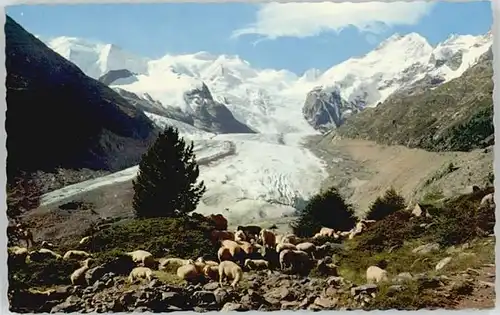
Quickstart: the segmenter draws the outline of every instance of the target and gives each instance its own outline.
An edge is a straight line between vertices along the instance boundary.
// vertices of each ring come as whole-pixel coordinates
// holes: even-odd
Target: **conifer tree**
[[[180,137],[176,128],[167,126],[146,153],[142,157],[139,167],[138,175],[133,182],[134,193],[133,206],[136,216],[144,218],[161,217],[177,217],[194,211],[206,189],[203,181],[197,183],[199,170],[193,151],[193,142],[187,145],[182,137]]]
[[[406,207],[406,203],[404,197],[400,196],[393,187],[390,187],[385,193],[382,197],[377,197],[376,199],[370,207],[365,219],[372,220],[380,220],[391,214],[395,212],[403,209]]]
[[[322,227],[332,228],[338,231],[349,231],[355,224],[356,220],[352,206],[345,201],[335,187],[332,187],[327,190],[312,197],[309,201],[305,208],[299,211],[297,220],[291,223],[291,227],[294,234],[300,237],[310,237],[319,232]]]

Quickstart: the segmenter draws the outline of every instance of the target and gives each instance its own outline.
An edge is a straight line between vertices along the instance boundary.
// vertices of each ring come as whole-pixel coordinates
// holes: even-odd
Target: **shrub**
[[[406,207],[405,199],[396,192],[394,188],[389,188],[382,197],[378,197],[370,207],[366,217],[369,220],[380,220],[389,215],[393,213]]]
[[[378,252],[389,249],[392,247],[396,248],[402,246],[405,240],[414,239],[421,236],[426,231],[419,225],[427,220],[424,218],[411,218],[412,216],[410,212],[405,210],[399,210],[378,221],[371,226],[364,232],[356,237],[355,245],[357,250],[365,250]]]
[[[168,126],[158,137],[151,147],[142,157],[137,178],[133,182],[134,193],[133,206],[137,217],[147,218],[156,217],[176,217],[194,211],[206,189],[203,181],[196,183],[199,175],[199,169],[193,151],[193,142],[187,146],[175,128]]]
[[[162,218],[134,219],[124,222],[115,224],[110,228],[97,232],[91,242],[91,246],[95,252],[105,252],[114,251],[114,253],[131,251],[140,249],[148,251],[156,257],[164,256],[168,255],[189,258],[196,258],[204,254],[215,259],[218,248],[213,245],[210,240],[210,233],[214,226],[209,220],[199,217],[186,216],[178,218]]]
[[[298,219],[291,223],[290,225],[293,230],[293,233],[300,237],[309,237],[315,234],[323,227],[328,227],[333,229],[346,231],[351,229],[354,227],[356,220],[352,206],[344,201],[337,189],[333,187],[324,192],[313,196],[305,207],[298,212]]]
[[[484,236],[492,232],[495,224],[495,210],[488,207],[479,208],[480,201],[486,195],[494,191],[493,186],[488,188],[460,196],[446,201],[442,209],[437,214],[435,220],[436,224],[432,227],[431,231],[435,236],[437,242],[444,246],[457,245],[471,240],[479,236]]]
[[[14,218],[24,212],[30,210],[39,206],[41,193],[39,184],[32,178],[32,176],[24,172],[19,172],[18,175],[9,180],[7,184],[7,216],[10,218]]]
[[[58,260],[51,258],[40,262],[31,262],[28,264],[17,264],[10,260],[8,265],[9,269],[10,284],[14,286],[21,284],[28,287],[50,285],[55,285],[70,284],[70,274],[81,266],[77,260]]]

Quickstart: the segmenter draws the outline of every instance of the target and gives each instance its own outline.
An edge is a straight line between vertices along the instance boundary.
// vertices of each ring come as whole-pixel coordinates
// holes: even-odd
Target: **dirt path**
[[[495,306],[496,296],[494,284],[495,282],[495,273],[496,269],[494,265],[486,265],[478,270],[479,274],[475,279],[477,283],[474,287],[474,291],[469,295],[464,296],[464,298],[458,301],[459,302],[455,305],[455,309],[481,309],[494,308]]]
[[[330,136],[325,137],[311,137],[308,146],[312,152],[324,160],[328,166],[329,177],[322,186],[336,185],[344,193],[360,212],[366,211],[373,200],[391,186],[395,187],[408,201],[413,202],[419,199],[428,191],[432,189],[441,191],[445,196],[463,192],[473,185],[486,185],[488,178],[488,173],[493,171],[493,153],[491,149],[468,152],[429,152],[418,149],[412,149],[402,146],[391,146],[379,145],[371,141],[346,139],[340,140],[335,140]],[[452,172],[446,172],[447,167],[452,163],[457,169]]]

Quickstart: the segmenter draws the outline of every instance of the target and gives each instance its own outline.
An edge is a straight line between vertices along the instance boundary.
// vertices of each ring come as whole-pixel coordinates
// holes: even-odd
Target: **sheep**
[[[78,250],[70,250],[66,252],[63,257],[64,260],[73,259],[83,259],[91,257],[91,254],[88,253],[84,251]]]
[[[17,262],[26,262],[26,258],[28,257],[28,249],[23,247],[15,246],[8,248],[8,252],[11,257],[10,259]]]
[[[273,232],[266,229],[262,229],[260,232],[260,240],[262,241],[262,245],[268,247],[274,248],[276,245],[276,237],[274,233]]]
[[[157,264],[152,254],[146,251],[142,250],[137,250],[132,252],[127,252],[126,255],[131,256],[133,261],[145,267],[153,267]]]
[[[203,274],[204,274],[206,278],[216,281],[220,280],[219,279],[219,275],[218,271],[219,267],[218,265],[216,266],[210,265],[206,265],[203,269]]]
[[[237,231],[243,231],[247,237],[254,238],[258,238],[262,229],[258,226],[238,226],[237,229]]]
[[[280,243],[276,245],[276,252],[280,253],[282,251],[286,249],[295,250],[297,250],[297,247],[295,245],[288,243]]]
[[[41,242],[41,248],[44,248],[52,250],[55,248],[55,245],[51,243],[44,240],[44,241]]]
[[[62,256],[49,249],[42,248],[38,250],[30,252],[28,258],[29,262],[39,262],[43,260],[51,258],[56,259],[62,259]]]
[[[82,246],[86,245],[90,242],[91,238],[90,236],[86,236],[84,237],[79,241],[79,245],[83,245]]]
[[[217,254],[220,262],[227,260],[231,260],[233,256],[232,256],[230,251],[229,248],[224,247],[220,247]]]
[[[177,266],[177,268],[180,266],[188,264],[189,262],[188,260],[179,258],[160,258],[158,262],[158,269],[161,270],[166,270],[170,267],[168,266]]]
[[[315,256],[314,256],[317,249],[317,248],[314,243],[308,242],[303,242],[305,243],[300,243],[296,245],[296,249],[308,253],[314,260],[315,258]]]
[[[226,278],[231,279],[234,281],[230,284],[233,288],[234,289],[241,280],[243,276],[243,273],[242,268],[235,263],[231,261],[224,261],[219,264],[218,270],[219,272],[219,283],[222,288],[223,284],[223,282]]]
[[[204,257],[200,257],[195,261],[203,263],[206,265],[214,266],[218,266],[220,264],[216,262],[215,261],[209,260],[208,261],[203,258]]]
[[[228,226],[228,222],[226,218],[221,214],[212,214],[207,217],[214,223],[216,231],[217,230],[227,230]]]
[[[280,243],[287,243],[295,245],[299,243],[300,241],[298,237],[296,235],[292,234],[288,234],[286,235],[285,235],[281,238]]]
[[[325,275],[334,276],[338,276],[338,266],[333,263],[331,257],[328,256],[323,259],[320,259],[317,263],[317,270],[321,273]]]
[[[387,271],[377,266],[369,266],[366,271],[366,278],[368,283],[377,283],[382,281],[386,281],[388,280],[388,276]]]
[[[234,235],[235,236],[234,240],[238,242],[239,241],[246,241],[247,239],[247,238],[244,232],[240,230],[239,230],[235,232]]]
[[[331,228],[323,227],[322,227],[319,232],[320,235],[324,237],[331,237],[335,234],[335,230]]]
[[[90,263],[92,262],[92,258],[88,258],[81,263],[82,266],[74,271],[70,276],[70,278],[72,285],[83,284],[85,283],[85,274],[90,267]]]
[[[286,249],[282,251],[281,251],[279,255],[279,259],[280,265],[282,270],[284,270],[289,266],[294,267],[292,268],[297,268],[310,261],[309,259],[309,255],[305,252],[298,250],[292,250]]]
[[[220,242],[223,248],[224,247],[228,248],[231,255],[233,259],[238,259],[238,257],[240,257],[240,261],[242,258],[239,256],[244,256],[242,254],[243,249],[242,248],[239,244],[234,241],[228,240],[224,240]]]
[[[213,244],[215,244],[223,240],[233,240],[235,239],[235,235],[234,233],[229,231],[213,230],[211,233],[211,240]]]
[[[481,199],[480,204],[480,208],[488,206],[491,210],[492,209],[495,207],[494,196],[494,195],[495,194],[491,193],[486,195]]]
[[[188,264],[181,266],[178,268],[176,273],[179,278],[184,280],[188,282],[192,282],[199,279],[200,275],[199,271],[198,270],[194,264]]]
[[[254,260],[250,259],[246,259],[244,265],[244,267],[248,268],[250,270],[254,270],[269,269],[269,262],[263,259],[258,259]]]
[[[155,277],[152,270],[150,268],[141,266],[139,267],[135,267],[130,273],[128,279],[129,282],[132,283],[137,279],[146,279],[149,283]]]
[[[255,248],[254,247],[251,243],[243,241],[236,242],[241,248],[243,252],[247,255],[251,255],[254,251]]]

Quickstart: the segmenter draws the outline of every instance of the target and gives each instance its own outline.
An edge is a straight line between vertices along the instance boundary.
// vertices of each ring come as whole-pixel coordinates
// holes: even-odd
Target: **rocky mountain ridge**
[[[421,35],[414,33],[404,35],[396,34],[382,42],[377,48],[363,56],[351,58],[323,72],[311,68],[300,77],[286,70],[257,69],[237,56],[215,55],[205,52],[186,55],[168,55],[155,61],[136,56],[134,64],[128,68],[114,47],[116,57],[110,56],[108,46],[83,40],[63,37],[46,41],[52,48],[71,60],[87,73],[95,73],[97,67],[102,70],[99,77],[111,70],[138,69],[132,81],[114,82],[114,87],[119,87],[141,96],[145,92],[165,106],[179,107],[183,112],[189,112],[189,104],[185,104],[184,94],[205,84],[211,92],[214,99],[223,104],[232,112],[235,118],[257,132],[266,133],[310,132],[337,127],[345,120],[340,117],[345,117],[366,107],[374,107],[383,102],[391,95],[399,91],[415,89],[425,81],[424,88],[432,88],[462,75],[465,70],[476,63],[478,58],[491,47],[493,33],[489,32],[484,35],[452,35],[444,41],[433,47]],[[108,59],[88,56],[91,52],[95,55],[106,55]],[[319,90],[322,96],[317,98]],[[96,65],[95,59],[101,60]],[[337,100],[330,103],[328,99]],[[82,49],[85,53],[78,53]]]

